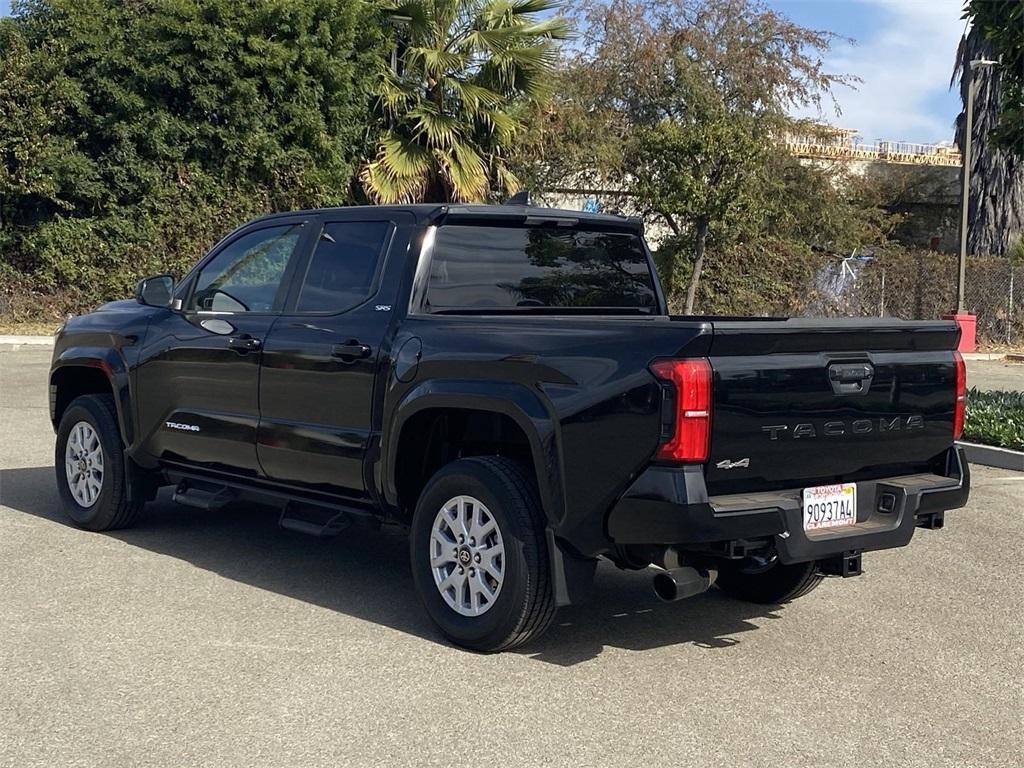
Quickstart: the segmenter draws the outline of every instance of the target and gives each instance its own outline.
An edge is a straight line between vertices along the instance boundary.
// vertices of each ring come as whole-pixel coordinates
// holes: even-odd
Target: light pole
[[[969,78],[966,110],[965,141],[962,162],[962,185],[960,243],[958,267],[957,315],[965,314],[965,287],[967,247],[969,186],[971,169],[974,97],[976,88],[974,73],[975,67],[986,67],[997,65],[996,61],[984,59],[970,60],[965,74]]]

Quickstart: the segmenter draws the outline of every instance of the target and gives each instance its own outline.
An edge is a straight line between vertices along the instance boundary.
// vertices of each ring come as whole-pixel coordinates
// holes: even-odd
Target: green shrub
[[[26,312],[34,302],[42,313],[57,307],[82,311],[105,300],[126,295],[140,275],[165,271],[180,275],[209,247],[242,222],[266,212],[354,202],[353,179],[371,146],[370,91],[385,40],[377,15],[377,4],[366,0],[144,0],[28,0],[14,3],[14,18],[0,18],[0,295],[4,321]]]
[[[1024,450],[1024,392],[982,391],[973,388],[968,391],[965,425],[963,436],[965,440],[1016,450]]]

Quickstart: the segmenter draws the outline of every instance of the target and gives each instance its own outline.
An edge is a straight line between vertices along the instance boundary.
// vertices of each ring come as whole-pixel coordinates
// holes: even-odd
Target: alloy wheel
[[[435,517],[430,536],[430,565],[435,585],[449,607],[461,615],[472,617],[482,615],[494,605],[503,585],[505,573],[505,552],[501,532],[494,516],[480,500],[471,496],[459,495],[444,504]]]
[[[72,428],[67,441],[65,452],[65,465],[68,487],[74,500],[82,507],[87,508],[95,504],[102,490],[104,473],[104,455],[98,434],[92,425],[85,421],[79,421]]]

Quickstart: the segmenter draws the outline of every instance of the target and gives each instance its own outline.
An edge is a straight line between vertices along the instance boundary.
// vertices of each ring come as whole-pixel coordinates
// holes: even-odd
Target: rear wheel
[[[132,523],[143,505],[143,501],[128,502],[125,458],[113,398],[108,395],[87,395],[76,398],[63,413],[58,430],[55,453],[55,467],[58,490],[67,513],[77,525],[88,530],[101,531],[126,527]]]
[[[784,564],[777,561],[767,562],[748,560],[722,563],[714,584],[731,597],[750,602],[765,604],[782,604],[806,595],[819,585],[824,578],[818,571],[816,562]]]
[[[430,617],[449,640],[464,647],[487,653],[517,647],[542,634],[556,613],[545,534],[544,519],[533,480],[519,464],[502,457],[477,457],[455,461],[441,469],[427,484],[417,504],[410,539],[412,567],[416,588]]]

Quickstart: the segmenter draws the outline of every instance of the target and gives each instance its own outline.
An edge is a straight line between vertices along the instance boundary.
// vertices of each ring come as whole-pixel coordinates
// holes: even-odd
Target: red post
[[[961,352],[974,352],[976,349],[976,324],[977,318],[975,314],[966,313],[954,313],[943,316],[943,319],[952,320],[956,321],[961,330],[961,335],[958,350]]]

